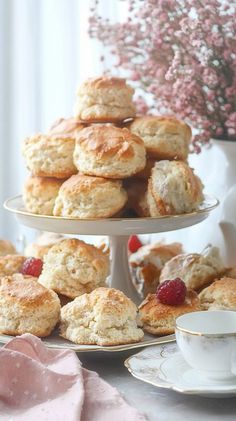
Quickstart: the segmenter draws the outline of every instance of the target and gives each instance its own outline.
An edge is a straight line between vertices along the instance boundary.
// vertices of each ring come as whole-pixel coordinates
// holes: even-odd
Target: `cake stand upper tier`
[[[164,216],[156,218],[117,218],[103,219],[99,218],[87,219],[79,219],[73,218],[38,215],[27,212],[24,208],[22,197],[21,195],[5,200],[4,206],[6,210],[13,212],[16,216],[20,224],[42,231],[46,231],[66,234],[89,235],[128,236],[134,234],[144,234],[165,232],[179,229],[191,226],[199,223],[206,219],[209,214],[218,204],[218,200],[211,196],[206,196],[204,201],[197,211],[185,214],[170,216]]]
[[[137,234],[160,233],[179,229],[191,226],[197,224],[206,219],[209,214],[218,204],[218,200],[210,196],[206,196],[204,201],[198,210],[194,212],[186,214],[171,216],[167,216],[156,218],[122,218],[100,219],[88,219],[84,220],[71,218],[37,215],[25,211],[21,195],[7,200],[4,205],[6,209],[14,213],[20,223],[29,227],[42,231],[48,231],[66,234],[83,235],[108,235],[110,244],[111,257],[110,286],[121,290],[136,303],[140,303],[140,297],[132,282],[129,269],[127,250],[127,242],[130,234]]]

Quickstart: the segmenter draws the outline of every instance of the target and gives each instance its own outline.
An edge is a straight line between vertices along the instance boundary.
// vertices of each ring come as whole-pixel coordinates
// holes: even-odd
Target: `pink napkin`
[[[106,421],[143,421],[147,419],[125,402],[116,389],[112,387],[102,379],[94,372],[83,369],[79,360],[74,352],[70,350],[65,351],[49,349],[45,347],[41,340],[30,334],[26,334],[9,341],[0,351],[0,421],[7,421]]]

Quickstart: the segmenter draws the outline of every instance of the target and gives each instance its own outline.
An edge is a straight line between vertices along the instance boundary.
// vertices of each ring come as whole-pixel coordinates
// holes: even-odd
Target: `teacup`
[[[177,318],[175,331],[177,344],[186,362],[202,376],[209,379],[220,380],[225,380],[236,376],[236,311],[198,311],[200,312],[187,313]]]

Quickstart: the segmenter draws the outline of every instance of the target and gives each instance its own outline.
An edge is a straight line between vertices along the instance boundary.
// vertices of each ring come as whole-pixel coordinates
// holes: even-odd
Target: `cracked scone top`
[[[84,121],[99,122],[112,122],[121,121],[135,116],[135,107],[132,101],[132,98],[134,91],[130,86],[126,84],[126,80],[121,78],[105,76],[87,79],[78,89],[74,112],[75,117]]]
[[[5,334],[14,335],[20,335],[26,333],[30,333],[42,337],[49,335],[59,320],[60,312],[60,300],[55,292],[44,287],[37,282],[37,278],[16,274],[14,275],[5,277],[1,279],[0,292],[0,332]]]
[[[105,285],[105,282],[109,272],[109,257],[99,249],[94,246],[77,239],[72,238],[68,238],[59,242],[52,246],[44,258],[44,263],[42,272],[39,278],[39,282],[46,287],[51,289],[58,293],[66,296],[70,298],[74,298],[85,293],[90,292],[97,287]]]
[[[79,172],[89,175],[108,178],[121,179],[134,175],[143,169],[146,164],[146,153],[143,141],[137,136],[133,134],[126,128],[119,128],[114,126],[100,125],[93,125],[82,130],[77,134],[74,155],[74,162]]]
[[[142,330],[137,327],[136,317],[137,313],[137,309],[134,303],[120,291],[112,288],[97,288],[92,293],[83,295],[77,298],[72,302],[63,307],[61,311],[61,327],[60,325],[61,336],[75,343],[82,344],[114,345],[136,342],[140,341],[143,336]]]

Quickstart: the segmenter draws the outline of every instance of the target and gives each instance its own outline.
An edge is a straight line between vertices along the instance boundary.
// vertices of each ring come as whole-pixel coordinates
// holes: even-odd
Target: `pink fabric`
[[[79,360],[74,352],[49,349],[45,347],[41,340],[28,333],[10,340],[0,351],[0,421],[7,421],[93,421],[143,421],[147,419],[125,402],[116,389],[112,387],[93,372],[83,369]]]

